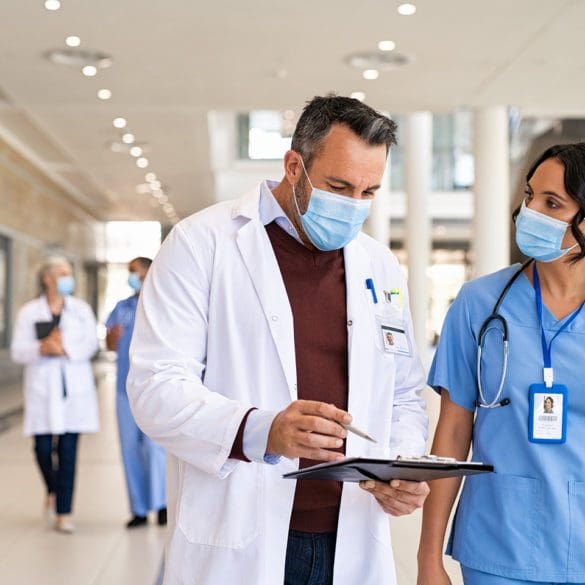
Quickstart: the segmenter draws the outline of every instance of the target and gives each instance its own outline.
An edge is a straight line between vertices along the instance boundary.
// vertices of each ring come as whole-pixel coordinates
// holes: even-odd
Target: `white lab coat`
[[[215,205],[182,221],[167,238],[152,266],[141,293],[131,350],[131,367],[127,389],[136,420],[144,431],[168,450],[168,499],[170,534],[165,567],[165,585],[277,585],[283,583],[287,538],[296,482],[282,479],[282,473],[298,469],[298,460],[282,459],[277,465],[229,460],[228,456],[244,413],[252,406],[279,412],[297,397],[293,317],[274,251],[259,217],[259,189],[241,199]],[[426,381],[416,350],[412,358],[384,354],[375,323],[375,307],[364,280],[373,278],[379,290],[405,287],[404,277],[393,254],[370,238],[362,234],[345,248],[349,358],[349,410],[357,424],[379,440],[377,446],[349,433],[345,454],[384,457],[399,454],[423,454],[427,433],[427,419],[420,393]],[[393,585],[395,581],[388,517],[373,497],[355,484],[344,484],[341,502],[334,573],[334,585]],[[411,341],[412,326],[407,303],[403,311]]]
[[[25,435],[48,434],[62,434],[66,432],[96,432],[99,428],[98,410],[94,380],[90,359],[98,350],[96,321],[90,306],[82,300],[66,296],[59,326],[67,357],[41,356],[40,351],[40,342],[36,339],[35,322],[52,320],[52,316],[46,297],[42,296],[26,304],[19,310],[11,346],[12,360],[25,365],[23,385],[25,406],[24,427]],[[67,396],[63,397],[63,378],[66,382]]]

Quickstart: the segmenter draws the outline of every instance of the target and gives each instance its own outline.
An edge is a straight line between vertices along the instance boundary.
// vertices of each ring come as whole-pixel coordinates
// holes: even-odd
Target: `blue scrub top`
[[[117,391],[126,393],[126,382],[129,370],[129,349],[133,331],[138,300],[138,295],[134,295],[117,303],[114,309],[106,321],[106,327],[109,329],[120,324],[123,328],[123,333],[118,343],[117,356]]]
[[[529,390],[530,384],[543,383],[543,359],[534,287],[523,273],[512,286],[501,306],[500,313],[507,321],[509,329],[509,356],[507,376],[501,398],[510,398],[511,405],[493,409],[477,409],[473,433],[473,460],[495,465],[496,473],[466,478],[455,519],[447,552],[464,565],[477,570],[519,580],[573,583],[585,583],[585,311],[581,312],[569,327],[557,337],[551,348],[555,383],[566,385],[568,392],[567,440],[565,444],[535,444],[528,441]],[[448,312],[429,376],[429,384],[437,390],[445,387],[454,403],[471,411],[475,410],[474,401],[479,398],[476,371],[478,333],[506,283],[520,265],[516,265],[465,284]],[[482,360],[482,383],[486,400],[490,402],[495,396],[503,364],[501,335],[494,324],[487,333]],[[566,319],[559,321],[544,307],[544,327],[549,341]]]

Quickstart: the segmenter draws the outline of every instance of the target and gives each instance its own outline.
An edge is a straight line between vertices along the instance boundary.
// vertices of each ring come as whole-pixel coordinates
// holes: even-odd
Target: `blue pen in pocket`
[[[372,278],[368,278],[365,282],[366,288],[370,290],[374,304],[378,303],[376,292],[373,279]]]

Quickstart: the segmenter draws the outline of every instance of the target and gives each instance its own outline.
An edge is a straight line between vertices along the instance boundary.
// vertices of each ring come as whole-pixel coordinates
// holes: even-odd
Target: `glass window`
[[[295,114],[290,109],[284,112],[263,110],[238,115],[239,138],[239,155],[241,159],[264,160],[277,160],[283,158],[286,151],[290,149],[292,133],[296,124]]]
[[[472,126],[473,120],[471,111],[458,111],[454,113],[433,115],[433,140],[432,173],[431,185],[432,191],[442,191],[465,190],[472,187],[474,180],[474,166],[472,136]],[[397,135],[398,145],[391,148],[391,189],[395,191],[403,191],[405,187],[404,165],[405,116],[392,116],[398,125]]]

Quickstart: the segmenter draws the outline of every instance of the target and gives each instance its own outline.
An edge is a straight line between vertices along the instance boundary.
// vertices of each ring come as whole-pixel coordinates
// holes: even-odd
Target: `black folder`
[[[389,481],[393,479],[400,479],[414,481],[429,481],[437,479],[494,472],[493,466],[477,462],[469,462],[437,460],[425,457],[418,459],[413,458],[397,459],[350,458],[335,462],[322,463],[283,475],[286,479],[302,479],[333,480],[345,482],[358,482],[368,480]]]
[[[36,336],[38,340],[42,340],[49,336],[51,332],[56,326],[55,321],[40,321],[34,323],[35,327]]]

